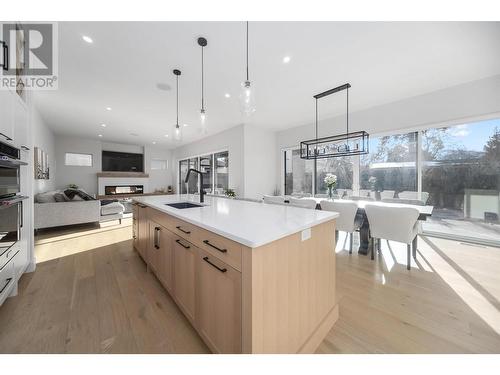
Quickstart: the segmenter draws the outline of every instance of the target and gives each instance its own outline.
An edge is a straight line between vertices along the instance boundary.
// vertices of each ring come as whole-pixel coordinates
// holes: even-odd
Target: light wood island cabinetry
[[[310,235],[305,235],[300,231],[253,248],[154,208],[137,206],[134,210],[134,226],[137,222],[138,238],[133,244],[148,265],[208,346],[215,353],[313,353],[338,318],[338,308],[335,304],[335,218],[308,228]],[[145,243],[146,253],[140,247]],[[141,224],[149,229],[144,230]]]

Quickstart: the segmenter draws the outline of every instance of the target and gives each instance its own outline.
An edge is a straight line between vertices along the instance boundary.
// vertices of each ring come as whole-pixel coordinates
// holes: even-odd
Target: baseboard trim
[[[320,345],[330,330],[331,330],[338,319],[339,315],[339,306],[337,303],[328,313],[320,324],[298,351],[297,354],[314,354],[316,350]]]

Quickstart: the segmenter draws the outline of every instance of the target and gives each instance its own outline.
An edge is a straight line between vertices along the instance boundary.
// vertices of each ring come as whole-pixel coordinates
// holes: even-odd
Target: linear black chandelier
[[[315,139],[308,140],[300,142],[300,157],[303,159],[319,159],[335,157],[359,155],[368,154],[369,135],[366,131],[349,132],[349,93],[350,83],[345,84],[318,94],[314,95],[315,103]],[[344,90],[346,90],[347,109],[346,116],[346,133],[322,138],[318,138],[318,99],[325,97]]]

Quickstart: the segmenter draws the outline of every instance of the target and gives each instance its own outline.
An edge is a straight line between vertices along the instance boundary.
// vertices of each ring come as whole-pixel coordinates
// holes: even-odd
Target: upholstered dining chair
[[[273,204],[282,204],[286,203],[283,201],[285,200],[283,196],[276,196],[264,195],[263,198],[264,203]]]
[[[353,201],[341,200],[333,201],[327,201],[325,200],[320,202],[321,209],[325,211],[331,211],[338,212],[339,216],[336,221],[336,229],[339,231],[347,232],[349,236],[350,240],[349,250],[349,254],[352,254],[353,242],[353,233],[360,227],[362,223],[362,219],[357,216],[358,204]]]
[[[366,217],[367,216],[370,228],[371,255],[371,259],[374,259],[375,239],[383,239],[390,240],[407,244],[407,269],[411,270],[411,247],[413,247],[413,257],[416,259],[419,211],[415,208],[409,207],[389,207],[376,203],[367,203],[365,206]]]
[[[316,200],[312,199],[303,198],[299,199],[291,197],[289,201],[289,204],[296,207],[306,208],[311,209],[315,209],[317,204]]]
[[[380,198],[383,199],[390,199],[394,198],[395,192],[395,190],[384,190],[380,192]]]

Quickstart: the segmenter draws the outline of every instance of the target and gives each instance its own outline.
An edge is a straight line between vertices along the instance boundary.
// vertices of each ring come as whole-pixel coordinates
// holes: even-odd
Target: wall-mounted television
[[[117,171],[124,172],[144,172],[143,159],[143,154],[131,153],[108,151],[102,151],[102,171],[105,172]]]

